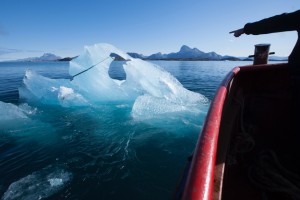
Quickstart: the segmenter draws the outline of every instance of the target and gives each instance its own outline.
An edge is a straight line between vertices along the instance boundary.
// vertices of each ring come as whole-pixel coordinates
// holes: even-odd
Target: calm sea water
[[[30,120],[13,121],[0,128],[0,196],[5,199],[60,199],[170,199],[174,192],[187,158],[193,151],[204,120],[204,116],[179,123],[175,120],[168,122],[161,122],[147,123],[132,121],[129,108],[122,108],[112,107],[108,104],[96,109],[92,107],[74,108],[63,108],[58,106],[28,105],[19,101],[18,89],[22,84],[23,77],[26,69],[31,69],[44,76],[52,78],[69,78],[68,72],[69,62],[42,62],[38,63],[10,62],[1,62],[0,67],[0,101],[17,105],[22,105],[25,110],[29,106],[32,113]],[[250,62],[213,61],[152,61],[169,72],[179,80],[185,88],[204,95],[211,100],[217,88],[224,77],[233,67],[250,64]],[[110,69],[111,78],[124,79],[124,72],[117,69]]]

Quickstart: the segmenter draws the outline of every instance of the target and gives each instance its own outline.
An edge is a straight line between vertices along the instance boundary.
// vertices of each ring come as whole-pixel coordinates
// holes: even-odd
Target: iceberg
[[[127,104],[132,106],[131,113],[132,117],[138,119],[147,118],[151,118],[162,114],[179,112],[198,113],[206,111],[209,100],[201,94],[190,91],[183,87],[179,81],[168,72],[157,65],[139,59],[133,58],[126,53],[109,44],[97,44],[90,46],[85,46],[83,53],[75,59],[70,62],[69,73],[72,80],[64,79],[50,79],[37,74],[31,71],[27,71],[23,80],[23,87],[19,88],[20,98],[30,101],[46,104],[58,105],[66,107],[77,106],[90,106],[109,103],[110,104]],[[118,80],[110,77],[109,72],[110,67],[117,63],[122,64],[126,76],[125,80]],[[123,60],[121,61],[114,60],[114,55]]]

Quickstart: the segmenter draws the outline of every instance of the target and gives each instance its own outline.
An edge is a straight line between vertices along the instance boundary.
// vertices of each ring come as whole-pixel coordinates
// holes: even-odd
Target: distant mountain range
[[[227,55],[223,56],[218,54],[215,52],[210,52],[206,53],[196,48],[191,48],[186,45],[183,45],[178,52],[175,53],[163,54],[160,52],[153,54],[149,56],[146,56],[142,54],[134,53],[127,53],[134,58],[139,58],[145,60],[196,60],[203,61],[207,60],[214,61],[228,60],[237,61],[244,61],[253,60],[253,58],[243,57],[236,57]],[[271,61],[287,61],[288,57],[284,57],[270,56],[269,59]]]
[[[35,62],[50,61],[56,61],[60,59],[61,59],[61,57],[54,54],[48,53],[43,54],[42,56],[38,57],[32,57],[21,59],[15,60],[18,61],[22,61]]]
[[[69,61],[77,57],[78,56],[72,57],[67,57],[63,58],[54,54],[50,53],[44,53],[42,56],[38,57],[32,57],[21,59],[19,59],[14,61],[27,62],[39,62],[56,61]]]
[[[162,54],[161,52],[156,53],[149,56],[146,56],[142,54],[131,52],[127,53],[132,57],[135,58],[139,58],[145,60],[179,60],[210,61],[220,61],[225,60],[240,61],[253,60],[253,58],[243,57],[237,57],[225,55],[225,56],[220,55],[214,52],[210,52],[206,53],[196,48],[191,48],[186,45],[183,45],[178,52],[166,54]],[[45,61],[69,61],[77,57],[70,57],[62,58],[59,56],[50,53],[46,53],[39,57],[34,57],[16,60],[19,61],[42,62]],[[271,61],[287,61],[288,57],[284,57],[270,56],[269,59]],[[122,60],[122,58],[117,58],[117,60]]]
[[[149,56],[145,56],[141,54],[135,53],[127,53],[131,56],[135,58],[138,58],[146,60],[240,60],[239,58],[232,56],[222,56],[214,52],[210,52],[206,53],[196,48],[191,48],[186,45],[183,45],[178,52],[166,54],[162,54],[161,52],[156,53]]]

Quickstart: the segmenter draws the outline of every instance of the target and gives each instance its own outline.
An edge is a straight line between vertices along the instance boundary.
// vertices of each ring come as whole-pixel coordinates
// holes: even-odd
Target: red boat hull
[[[203,128],[198,140],[192,159],[184,189],[182,199],[200,200],[217,199],[256,199],[262,197],[260,193],[262,189],[249,181],[246,176],[245,162],[240,159],[242,154],[238,153],[232,153],[238,144],[233,144],[238,136],[245,129],[243,123],[252,123],[256,133],[251,130],[250,137],[255,146],[241,157],[251,160],[255,158],[256,155],[266,147],[273,148],[274,152],[282,153],[276,145],[280,144],[281,132],[287,127],[292,127],[291,123],[291,114],[292,96],[290,79],[287,64],[274,64],[272,65],[263,65],[236,67],[228,74],[220,86],[211,105]],[[232,164],[231,156],[236,157],[233,160],[239,164]],[[296,148],[291,148],[291,152],[295,151]],[[283,144],[288,147],[288,142]],[[244,150],[247,146],[243,144]],[[296,138],[291,135],[290,138]]]

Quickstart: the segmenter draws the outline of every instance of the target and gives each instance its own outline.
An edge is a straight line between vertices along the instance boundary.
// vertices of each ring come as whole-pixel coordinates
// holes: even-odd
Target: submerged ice
[[[40,199],[44,199],[56,193],[64,188],[66,184],[70,182],[72,178],[72,174],[64,169],[59,169],[49,166],[41,170],[34,172],[24,177],[17,181],[12,183],[4,194],[1,200],[13,200],[22,199],[27,200]]]
[[[19,107],[10,103],[8,103],[0,102],[0,107],[2,112],[3,112],[0,117],[1,121],[12,120],[10,119],[21,118],[27,118],[26,114],[20,109],[18,108]]]
[[[15,105],[10,103],[5,103],[0,101],[0,111],[1,109],[0,121],[8,121],[18,119],[27,119],[29,115],[30,115],[34,114],[36,110],[35,108],[31,108],[28,104],[22,104],[18,106]]]
[[[23,82],[23,87],[19,88],[20,97],[28,101],[32,101],[44,104],[48,104],[59,105],[67,107],[72,106],[83,106],[104,104],[108,102],[117,104],[124,103],[131,105],[132,107],[131,113],[134,118],[139,119],[152,117],[167,113],[181,112],[198,113],[206,109],[208,102],[207,98],[200,94],[185,89],[179,81],[169,73],[156,65],[142,60],[133,58],[124,52],[109,44],[98,44],[91,46],[86,46],[83,53],[75,59],[70,62],[69,73],[72,78],[71,80],[63,79],[53,79],[47,78],[30,71],[26,72]],[[126,80],[118,80],[114,79],[109,76],[109,67],[117,63],[122,64],[126,75]],[[123,61],[114,61],[112,55],[116,55],[123,58]]]

